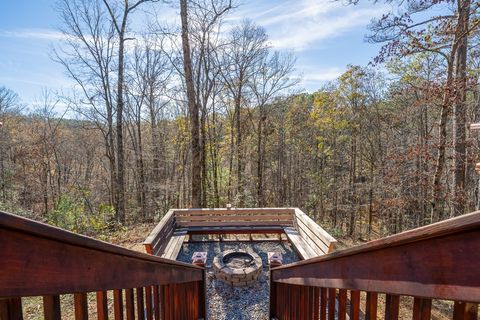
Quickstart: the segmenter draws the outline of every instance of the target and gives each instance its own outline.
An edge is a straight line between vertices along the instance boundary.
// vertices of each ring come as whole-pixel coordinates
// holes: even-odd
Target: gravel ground
[[[271,251],[282,252],[284,265],[300,260],[288,242],[199,242],[184,244],[177,258],[180,261],[191,263],[191,258],[194,252],[208,252],[207,269],[207,305],[209,319],[214,320],[268,320],[269,298],[269,270],[267,260],[267,253]],[[263,270],[262,274],[257,282],[250,286],[242,288],[229,286],[218,280],[214,279],[212,267],[213,258],[222,251],[236,249],[252,250],[258,254],[262,259],[263,263]]]

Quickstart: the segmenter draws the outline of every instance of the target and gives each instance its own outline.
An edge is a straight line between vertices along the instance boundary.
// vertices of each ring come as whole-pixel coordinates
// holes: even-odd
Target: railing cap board
[[[390,247],[398,246],[423,240],[476,229],[480,229],[480,211],[476,211],[471,213],[456,217],[432,224],[403,232],[398,234],[375,240],[353,247],[337,251],[318,257],[292,263],[274,268],[272,271],[316,263],[317,262],[325,261],[358,254]]]
[[[133,258],[161,263],[176,266],[202,270],[203,268],[186,263],[174,261],[143,253],[131,250],[96,239],[70,232],[63,229],[12,214],[0,211],[0,229],[5,228],[26,233],[61,242],[96,250],[120,255]]]

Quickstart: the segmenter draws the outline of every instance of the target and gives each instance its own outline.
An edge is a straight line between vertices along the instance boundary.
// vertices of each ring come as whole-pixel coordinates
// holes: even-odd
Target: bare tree
[[[130,14],[141,5],[148,2],[156,2],[159,0],[141,0],[131,3],[127,0],[123,0],[123,7],[117,8],[118,4],[115,0],[112,4],[109,0],[102,0],[107,9],[112,23],[116,32],[118,44],[117,65],[117,81],[116,104],[116,117],[117,173],[117,215],[119,222],[125,223],[125,173],[124,152],[123,129],[124,92],[125,78],[125,42],[130,39],[126,37],[128,20]]]
[[[131,3],[127,0],[122,1],[122,3],[96,0],[59,0],[57,8],[62,18],[64,26],[62,30],[65,36],[65,42],[68,49],[58,50],[56,54],[57,60],[64,66],[68,73],[78,84],[84,96],[79,105],[89,105],[98,120],[104,119],[108,123],[105,136],[108,141],[107,154],[110,160],[113,201],[116,211],[117,220],[121,223],[125,223],[125,176],[123,124],[125,73],[125,42],[131,39],[127,37],[129,16],[141,5],[148,2],[156,2],[156,0],[141,0]],[[99,126],[103,127],[102,121],[98,121]],[[114,123],[116,131],[112,130]],[[112,74],[115,69],[116,75]],[[102,110],[103,106],[107,110]]]
[[[267,36],[263,28],[255,25],[251,21],[245,20],[242,25],[234,28],[231,32],[228,46],[226,46],[221,58],[224,67],[221,70],[226,89],[227,89],[233,101],[236,136],[237,174],[237,187],[238,205],[243,207],[245,196],[243,182],[243,161],[242,128],[241,111],[242,107],[245,103],[246,97],[247,85],[257,70],[260,63],[264,58],[268,51]]]
[[[191,53],[190,46],[188,20],[188,9],[187,0],[180,0],[180,10],[182,29],[181,35],[182,39],[183,64],[186,87],[186,91],[190,121],[191,135],[192,168],[191,193],[191,205],[194,207],[201,207],[201,153],[200,138],[199,109],[195,97],[195,92],[193,76]]]
[[[64,68],[68,76],[75,81],[79,94],[75,94],[70,101],[75,111],[90,121],[101,131],[105,141],[105,155],[108,159],[109,165],[109,179],[110,203],[117,209],[117,165],[115,147],[114,120],[115,111],[114,92],[115,77],[111,74],[114,69],[115,51],[116,44],[114,27],[101,3],[93,0],[58,0],[57,5],[57,10],[64,25],[60,29],[64,36],[63,41],[64,45],[55,50],[55,58]],[[121,218],[117,214],[117,219]]]
[[[257,191],[256,189],[257,204],[260,208],[264,206],[263,176],[264,158],[265,153],[264,138],[265,135],[264,128],[268,115],[268,104],[272,103],[272,100],[282,92],[294,86],[299,83],[299,78],[291,78],[294,71],[295,57],[291,54],[282,54],[279,52],[275,52],[270,56],[265,55],[263,59],[259,64],[249,84],[254,96],[254,107],[258,108],[258,118],[256,130],[257,138]]]
[[[11,180],[8,176],[8,173],[10,165],[9,157],[11,145],[11,137],[9,133],[10,129],[10,126],[7,122],[8,117],[18,114],[21,109],[21,107],[18,95],[13,91],[1,85],[0,90],[0,196],[3,201],[7,201],[7,187]]]
[[[220,90],[214,90],[219,83],[221,66],[216,63],[215,55],[222,43],[220,37],[220,29],[223,19],[234,6],[231,0],[216,0],[214,1],[204,0],[192,2],[191,13],[189,17],[191,29],[190,34],[192,46],[192,53],[195,95],[197,104],[200,112],[200,134],[201,156],[201,204],[203,207],[207,206],[207,195],[209,187],[207,168],[207,131],[209,112],[215,113],[214,101]],[[218,180],[215,175],[216,168],[213,168],[214,174],[213,181],[214,189],[218,188],[217,184]],[[212,158],[212,164],[216,161]],[[216,199],[218,203],[218,197]]]

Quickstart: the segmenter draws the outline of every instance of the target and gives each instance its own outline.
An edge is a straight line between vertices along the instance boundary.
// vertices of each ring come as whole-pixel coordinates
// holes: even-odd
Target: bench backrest
[[[174,210],[169,210],[166,215],[165,215],[143,243],[145,247],[147,253],[154,255],[161,255],[174,231],[176,227],[175,223],[175,219]]]
[[[298,208],[295,208],[294,220],[295,222],[295,227],[301,236],[304,240],[318,255],[326,254],[331,252],[335,249],[336,239],[335,239],[321,227],[312,220],[311,218]]]
[[[293,226],[294,222],[294,209],[290,208],[235,208],[225,209],[181,209],[175,210],[175,220],[177,227],[230,227],[253,226],[279,226],[284,227]]]

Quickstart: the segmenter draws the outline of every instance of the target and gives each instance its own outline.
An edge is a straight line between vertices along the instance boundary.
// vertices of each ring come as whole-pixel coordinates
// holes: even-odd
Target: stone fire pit
[[[232,286],[241,287],[250,285],[256,282],[262,271],[262,261],[259,255],[253,252],[248,252],[244,250],[230,250],[221,253],[214,258],[213,263],[213,270],[216,278]]]

